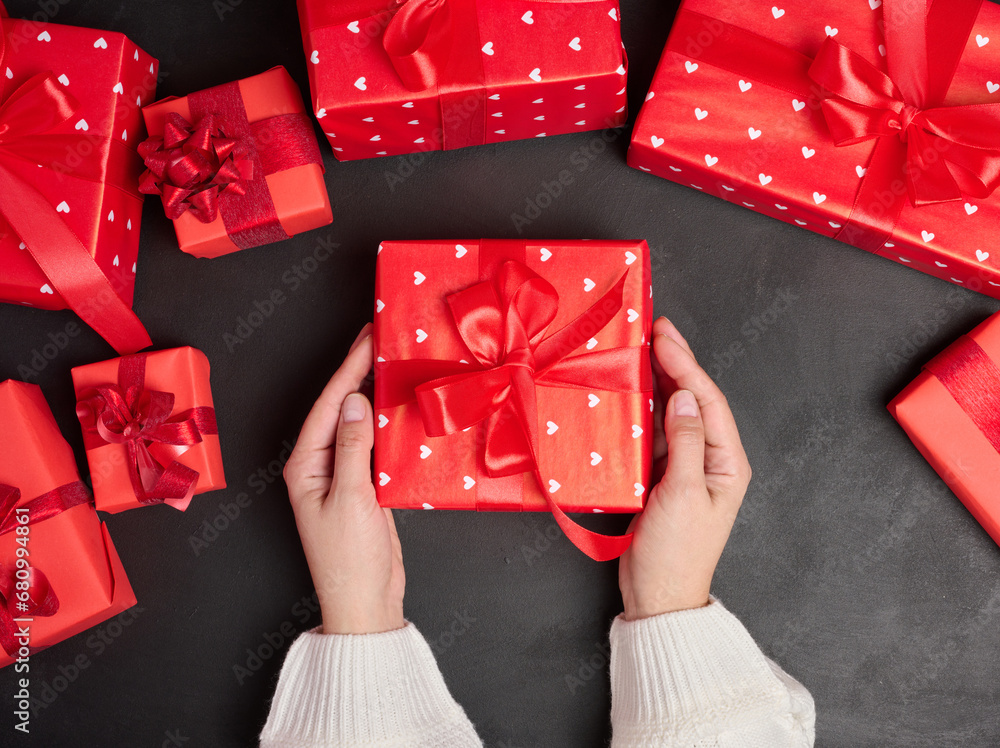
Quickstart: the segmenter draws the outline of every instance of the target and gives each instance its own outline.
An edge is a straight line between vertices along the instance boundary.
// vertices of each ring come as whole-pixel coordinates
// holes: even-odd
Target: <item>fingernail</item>
[[[365,415],[365,406],[363,396],[357,393],[351,393],[345,400],[342,411],[343,419],[345,423],[352,423],[362,421]]]
[[[674,412],[676,416],[687,417],[697,417],[699,413],[698,405],[695,397],[689,390],[678,390],[674,396]]]

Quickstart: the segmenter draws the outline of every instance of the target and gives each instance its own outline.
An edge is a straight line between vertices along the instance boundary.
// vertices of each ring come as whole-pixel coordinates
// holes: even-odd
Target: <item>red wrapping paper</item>
[[[66,639],[127,609],[137,602],[104,524],[90,502],[74,506],[56,515],[30,524],[27,536],[11,532],[0,535],[0,566],[7,574],[16,564],[18,548],[27,548],[29,564],[42,571],[58,601],[58,610],[52,615],[35,615],[30,622],[17,623],[30,629],[30,649],[35,651]],[[0,452],[4,457],[0,462],[0,483],[18,488],[21,493],[17,506],[26,506],[33,498],[80,480],[71,448],[62,436],[38,386],[8,380],[0,384]],[[0,667],[11,664],[15,659],[0,648]],[[10,600],[6,604],[17,619],[16,601]],[[27,537],[23,545],[18,543],[17,537]]]
[[[1000,315],[994,314],[929,363],[916,379],[889,403],[888,408],[920,452],[992,538],[1000,545],[1000,401],[1000,371],[996,367],[1000,359]],[[971,396],[977,403],[973,406],[959,401]],[[952,392],[957,386],[958,400]]]
[[[965,197],[957,201],[915,206],[907,198],[896,223],[858,220],[854,234],[846,228],[863,179],[873,164],[874,140],[837,147],[819,101],[827,95],[813,84],[813,96],[787,90],[752,75],[751,69],[767,68],[766,43],[773,42],[814,59],[828,35],[885,73],[917,45],[888,47],[883,33],[885,9],[900,6],[899,0],[872,1],[832,0],[819,10],[807,0],[789,0],[778,5],[726,3],[721,0],[685,0],[635,127],[628,157],[629,165],[813,231],[861,246],[879,255],[965,287],[1000,298],[1000,260],[993,247],[1000,215],[1000,197]],[[1000,103],[1000,7],[985,1],[967,38],[951,39],[957,57],[954,77],[941,106]],[[760,36],[760,53],[748,56],[746,74],[739,71],[740,60],[727,69],[707,60],[723,58],[735,46],[713,19]],[[706,22],[685,22],[685,12],[709,17]],[[949,61],[931,56],[929,65],[947,69]],[[951,21],[931,20],[936,29],[949,29]],[[985,136],[992,128],[972,127],[974,137]],[[881,211],[876,201],[865,203],[869,213]],[[948,147],[936,148],[948,158]]]
[[[58,148],[58,158],[40,168],[30,163],[17,171],[34,185],[53,206],[65,205],[58,215],[79,238],[122,301],[131,307],[133,295],[142,203],[136,184],[142,167],[135,150],[143,135],[140,107],[155,96],[158,63],[120,33],[6,18],[2,22],[6,43],[0,66],[0,100],[4,100],[34,75],[51,71],[61,85],[80,105],[71,118],[52,131],[69,139]],[[68,303],[22,245],[21,239],[0,217],[0,300],[48,309],[65,309]],[[80,164],[97,179],[75,178],[63,172],[81,171]]]
[[[253,150],[264,153],[251,180],[265,182],[267,196],[273,208],[266,211],[254,206],[255,227],[264,226],[271,215],[281,224],[274,238],[279,240],[332,222],[332,213],[323,176],[324,171],[311,121],[304,120],[300,140],[290,144],[296,154],[287,153],[282,150],[285,141],[275,136],[274,129],[260,131],[253,140]],[[238,81],[239,94],[250,124],[302,114],[305,110],[299,90],[285,69],[279,66],[260,74]],[[180,248],[187,253],[200,257],[214,257],[241,250],[227,230],[227,220],[233,225],[231,200],[250,199],[242,195],[236,197],[222,196],[219,200],[219,213],[213,221],[202,222],[189,210],[173,221]],[[193,95],[168,98],[143,108],[143,116],[151,137],[162,137],[168,113],[177,113],[193,124],[199,118],[192,113],[192,100],[201,96],[200,108],[214,112],[219,110],[211,104],[214,88]],[[270,237],[262,233],[257,241],[267,241]],[[255,241],[242,241],[243,245],[256,245]],[[276,164],[264,169],[264,162]]]
[[[196,408],[214,408],[209,380],[210,368],[207,356],[190,346],[138,355],[145,356],[144,387],[147,391],[171,393],[173,397],[171,419],[180,419],[188,410]],[[115,513],[145,505],[136,494],[129,471],[130,459],[127,445],[123,443],[109,443],[95,436],[88,437],[86,424],[90,420],[80,417],[84,428],[88,462],[96,506],[99,510]],[[178,454],[167,451],[162,443],[153,443],[148,447],[154,458],[164,462],[175,461],[197,473],[192,494],[177,498],[168,498],[162,502],[182,511],[189,507],[191,496],[226,487],[218,433],[199,433],[196,441]],[[72,375],[78,403],[87,400],[96,388],[119,383],[121,358],[73,368]]]
[[[648,247],[645,242],[597,241],[528,242],[502,241],[423,242],[383,242],[378,254],[374,337],[376,353],[375,438],[375,479],[378,501],[385,507],[480,510],[547,510],[546,493],[564,512],[640,512],[647,494],[651,467],[652,399],[648,346],[653,321]],[[535,387],[538,466],[546,494],[531,470],[508,477],[491,478],[485,465],[486,422],[443,436],[428,436],[422,409],[416,402],[397,403],[389,393],[393,379],[405,377],[397,367],[410,360],[454,369],[477,359],[458,333],[448,297],[488,280],[496,283],[509,258],[515,258],[556,288],[559,308],[545,334],[561,330],[607,295],[624,276],[622,303],[601,329],[591,326],[562,350],[566,357],[626,350],[638,354],[628,373],[642,380],[633,392],[601,390],[600,375],[586,374],[567,386],[540,383]],[[476,328],[474,346],[486,337],[485,328]],[[479,384],[474,384],[467,400],[481,397]],[[516,498],[509,502],[506,494],[512,488]]]
[[[454,15],[453,26],[442,33],[450,51],[430,50],[428,69],[442,71],[433,84],[405,82],[397,71],[413,61],[390,56],[393,34],[411,49],[420,33],[396,21],[397,5],[380,0],[358,0],[337,4],[314,0],[298,0],[315,114],[340,161],[451,148],[621,126],[626,120],[626,56],[621,43],[617,0],[449,0],[439,6]],[[410,0],[398,14],[434,4],[419,0]]]

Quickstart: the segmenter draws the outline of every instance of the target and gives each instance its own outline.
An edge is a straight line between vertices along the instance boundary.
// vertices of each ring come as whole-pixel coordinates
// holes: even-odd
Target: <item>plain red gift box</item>
[[[374,339],[376,356],[375,445],[375,479],[378,501],[385,507],[477,510],[477,496],[485,479],[480,472],[476,428],[442,437],[427,437],[417,403],[384,408],[378,392],[386,361],[421,359],[460,361],[471,356],[455,329],[446,301],[447,295],[480,282],[480,242],[387,241],[380,244],[377,267]],[[540,474],[560,484],[552,499],[566,512],[639,512],[647,496],[651,468],[652,392],[612,392],[576,388],[537,386]],[[569,355],[626,347],[646,347],[647,361],[652,319],[652,299],[648,248],[645,242],[599,241],[512,242],[508,245],[524,244],[524,264],[554,285],[559,295],[558,314],[547,330],[556,331],[585,311],[628,270],[622,307],[610,323]],[[521,509],[543,511],[549,508],[533,475],[524,473]]]
[[[846,225],[873,151],[873,141],[835,147],[823,114],[815,100],[774,87],[750,75],[729,71],[699,58],[703,50],[723,49],[728,39],[710,20],[716,19],[813,58],[828,34],[885,72],[886,61],[882,31],[884,4],[900,1],[829,0],[819,7],[809,0],[788,0],[779,4],[728,2],[724,0],[683,0],[678,16],[694,11],[710,21],[676,23],[635,126],[627,160],[631,166],[832,238]],[[1000,197],[904,207],[890,238],[874,253],[912,268],[1000,298],[1000,258],[994,250],[1000,223]],[[1000,103],[1000,6],[984,1],[958,64],[944,105]]]
[[[471,33],[455,32],[453,43],[482,61],[482,86],[461,84],[462,101],[443,109],[441,93],[456,94],[447,83],[415,91],[404,85],[382,43],[398,5],[380,0],[333,3],[322,0],[299,0],[298,6],[314,111],[339,161],[448,149],[449,139],[468,128],[474,112],[484,105],[484,142],[490,143],[621,126],[626,120],[626,84],[627,62],[621,39],[618,0],[584,0],[580,2],[554,2],[550,0],[449,0],[439,5],[460,5],[476,17],[479,40]]]
[[[100,521],[92,503],[74,506],[53,517],[30,524],[26,543],[30,563],[43,571],[58,599],[58,611],[53,616],[35,616],[29,625],[31,649],[46,647],[68,638],[135,605],[136,599],[105,525]],[[0,385],[0,452],[5,457],[0,463],[0,483],[14,486],[21,491],[20,506],[57,487],[80,480],[72,450],[63,437],[38,386],[7,379]],[[18,547],[15,532],[0,535],[0,566],[12,569]],[[0,649],[0,668],[14,660]]]
[[[30,180],[54,206],[65,201],[69,211],[59,214],[80,239],[124,303],[132,306],[143,199],[137,188],[142,165],[135,149],[144,136],[140,107],[155,97],[158,62],[120,33],[24,20],[4,18],[2,24],[7,46],[0,69],[0,98],[4,98],[34,75],[50,71],[79,103],[79,110],[58,132],[76,138],[77,144],[62,155],[70,168],[76,158],[99,160],[103,181],[70,180],[53,170],[35,168]],[[0,300],[48,309],[66,309],[66,303],[4,221],[0,222]]]
[[[889,403],[888,409],[920,452],[997,544],[1000,545],[1000,454],[937,377],[928,371],[922,371],[906,388]],[[994,362],[1000,361],[1000,314],[994,314],[968,334]],[[1000,397],[1000,392],[992,392],[992,398]]]

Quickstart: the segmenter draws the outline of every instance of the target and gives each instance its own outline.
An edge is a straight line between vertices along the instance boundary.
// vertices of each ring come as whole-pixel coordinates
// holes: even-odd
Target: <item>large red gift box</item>
[[[0,383],[0,468],[0,668],[65,639],[131,607],[137,602],[105,525],[100,522],[85,485],[80,481],[71,447],[65,441],[38,386],[9,380]]]
[[[867,250],[957,284],[1000,297],[1000,257],[994,248],[1000,217],[1000,198],[991,194],[1000,177],[1000,6],[977,0],[941,0],[906,4],[905,0],[831,0],[820,7],[809,0],[789,0],[779,3],[735,3],[724,0],[683,0],[633,135],[627,162],[634,167]]]
[[[401,3],[384,0],[356,0],[334,3],[323,0],[299,0],[298,5],[315,113],[340,161],[444,149],[621,126],[626,120],[626,56],[621,42],[618,0],[409,0]]]
[[[183,512],[194,495],[226,487],[220,445],[209,379],[210,365],[204,353],[190,346],[147,353],[142,353],[73,368],[72,375],[77,401],[77,414],[83,430],[84,440],[97,509],[113,513],[163,502]]]
[[[924,366],[924,370],[888,405],[889,410],[925,458],[994,540],[1000,545],[1000,367],[1000,313],[993,315]]]
[[[140,107],[155,96],[158,63],[120,33],[3,18],[0,59],[0,197],[0,300],[49,309],[71,308],[123,353],[150,345],[144,329],[131,312],[142,205],[137,183],[142,166],[135,149],[144,135]]]
[[[536,242],[486,240],[386,242],[380,245],[377,264],[375,324],[375,479],[378,501],[385,507],[480,510],[551,510],[568,536],[594,557],[612,558],[625,549],[627,538],[612,551],[593,547],[587,532],[567,518],[563,512],[639,512],[644,504],[650,479],[653,407],[649,346],[652,320],[652,293],[648,248],[645,242],[603,241]]]
[[[323,165],[311,119],[306,115],[300,92],[285,69],[280,66],[254,76],[178,98],[170,97],[143,108],[143,116],[151,138],[139,148],[149,169],[144,173],[139,188],[148,194],[160,194],[174,226],[181,250],[198,257],[213,257],[280,240],[332,222],[332,214],[323,174]]]

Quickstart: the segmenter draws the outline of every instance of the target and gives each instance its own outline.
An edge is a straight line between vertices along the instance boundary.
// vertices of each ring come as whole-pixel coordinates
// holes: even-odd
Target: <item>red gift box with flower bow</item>
[[[649,348],[652,320],[652,294],[648,248],[645,242],[601,241],[528,242],[505,240],[451,242],[384,242],[378,250],[375,321],[375,481],[378,500],[384,507],[509,511],[528,510],[551,511],[568,537],[590,556],[603,560],[621,555],[631,536],[596,536],[572,521],[564,512],[638,512],[643,508],[650,480],[653,400]]]
[[[635,125],[628,160],[632,166],[853,245],[965,287],[1000,297],[1000,258],[994,246],[1000,219],[1000,198],[992,192],[1000,181],[1000,6],[979,0],[940,0],[912,3],[901,0],[831,0],[819,8],[808,0],[785,0],[776,5],[705,0],[683,1],[646,101]]]
[[[226,487],[218,432],[209,379],[210,367],[207,357],[198,349],[184,347],[148,353],[140,353],[71,369],[77,400],[76,410],[82,429],[97,509],[114,513],[133,508],[165,503],[183,512],[195,494]]]
[[[429,151],[621,126],[626,121],[626,56],[621,42],[618,0],[354,0],[333,3],[325,0],[299,0],[298,5],[315,113],[339,160],[346,160]]]
[[[155,96],[158,63],[121,34],[26,20],[9,19],[0,4],[0,301],[51,309],[72,308],[122,354],[151,345],[147,333],[131,310],[135,276],[142,202],[137,180],[142,168],[135,149],[143,134],[140,106]]]
[[[920,452],[997,544],[1000,544],[1000,365],[1000,314],[994,314],[927,363],[917,378],[889,403],[888,409]]]
[[[323,176],[324,170],[311,120],[306,113],[299,90],[285,69],[279,66],[258,75],[178,98],[170,97],[144,108],[143,115],[151,137],[138,148],[147,168],[140,180],[140,191],[161,196],[167,217],[173,221],[181,250],[199,257],[215,257],[248,248],[286,239],[293,235],[331,223],[332,213]]]
[[[0,668],[80,632],[132,606],[137,602],[105,525],[100,522],[86,487],[80,480],[72,450],[62,436],[40,389],[35,385],[10,380],[0,383],[0,473]]]

